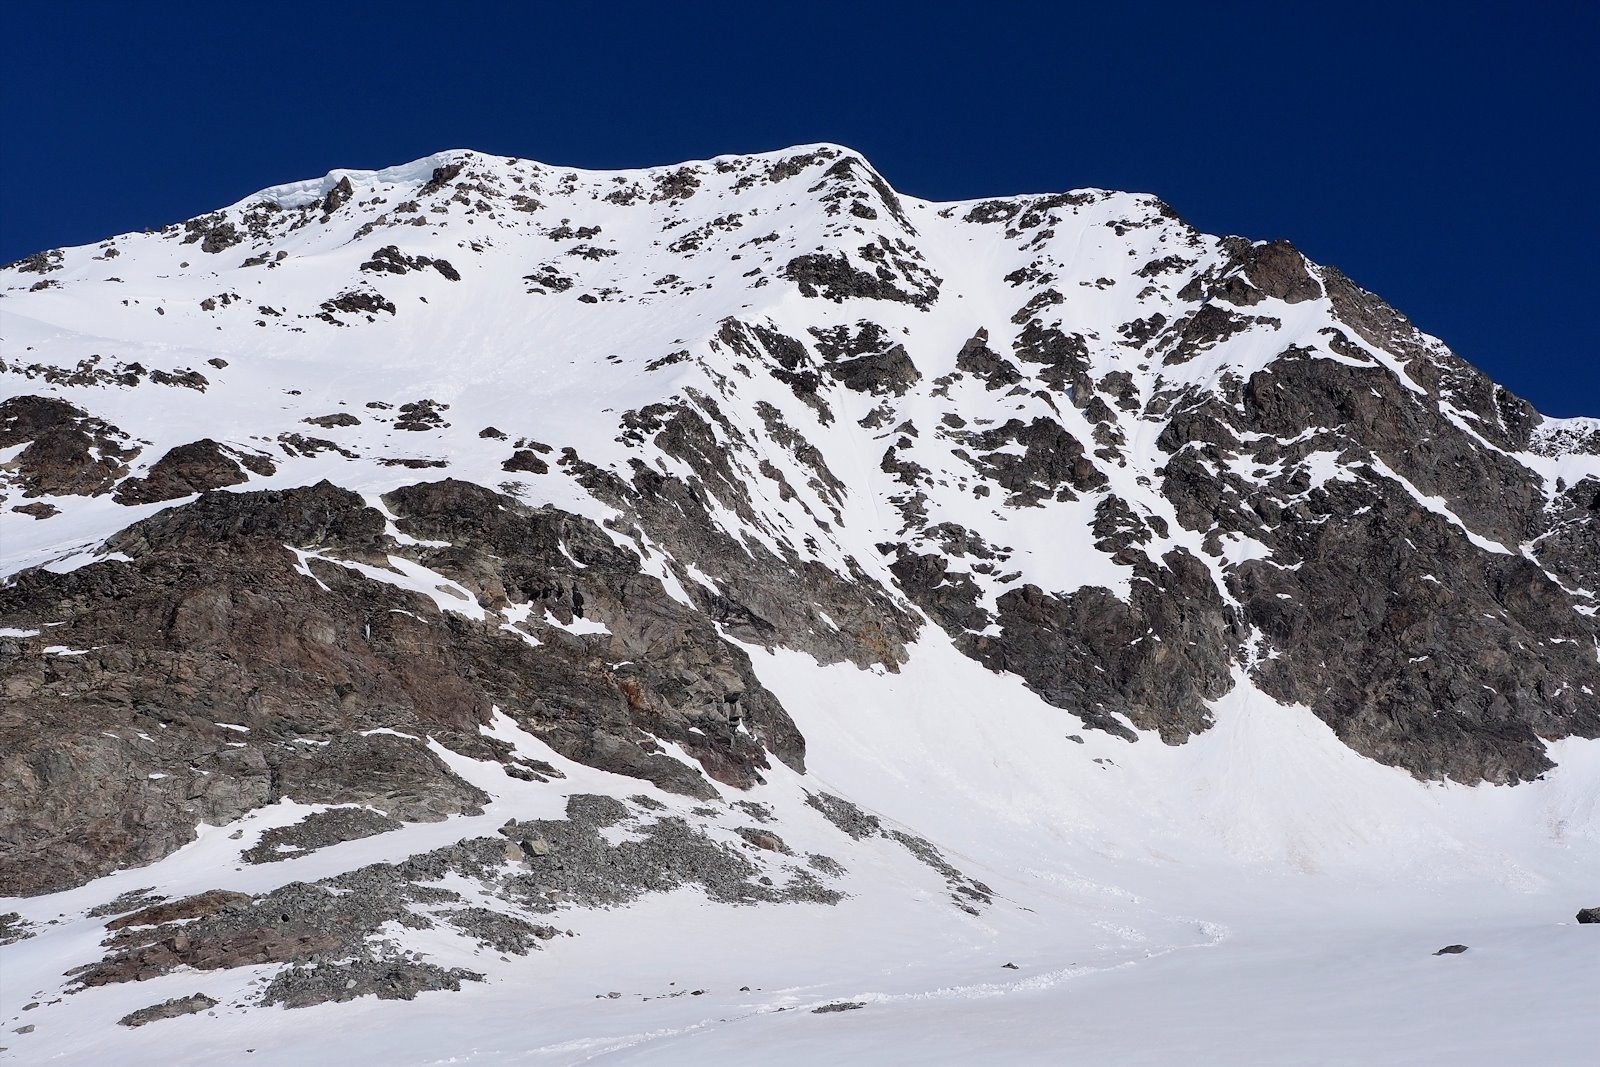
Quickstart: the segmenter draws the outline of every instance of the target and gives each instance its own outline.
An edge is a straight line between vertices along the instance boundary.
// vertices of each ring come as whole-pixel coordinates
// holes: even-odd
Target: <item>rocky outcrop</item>
[[[658,581],[639,572],[639,559],[583,519],[552,509],[533,510],[476,485],[447,482],[414,486],[388,496],[403,532],[446,547],[402,546],[385,533],[385,519],[354,494],[327,484],[285,492],[208,494],[128,528],[111,545],[129,559],[96,563],[64,574],[32,570],[0,590],[0,618],[9,624],[49,618],[51,646],[85,650],[68,656],[46,652],[40,640],[5,640],[0,759],[9,786],[0,797],[0,883],[21,894],[60,888],[124,865],[151,862],[191,839],[196,822],[224,823],[285,796],[304,803],[370,806],[394,821],[432,820],[477,809],[484,796],[457,778],[427,746],[430,739],[474,758],[506,763],[507,773],[528,774],[479,730],[496,706],[572,758],[698,797],[713,794],[704,774],[736,787],[758,782],[769,755],[803,767],[804,742],[783,709],[757,682],[743,653],[720,638],[709,620],[667,596]],[[460,614],[407,587],[391,561],[405,554],[476,603]],[[674,743],[699,762],[694,767],[662,752],[657,739]]]
[[[506,823],[495,838],[476,837],[392,863],[373,864],[315,883],[294,882],[258,896],[217,890],[132,912],[108,923],[103,958],[68,972],[78,989],[157,978],[186,968],[201,972],[282,964],[260,994],[259,1004],[301,1007],[371,995],[384,999],[411,999],[422,991],[460,988],[461,981],[483,981],[483,974],[428,962],[375,935],[387,928],[453,931],[501,954],[527,955],[558,935],[558,930],[527,918],[572,902],[596,908],[628,903],[648,894],[692,887],[711,899],[731,903],[799,901],[833,905],[843,897],[817,877],[815,864],[798,865],[774,835],[745,851],[717,842],[679,817],[655,815],[656,801],[631,806],[610,796],[577,793],[568,800],[565,818]],[[929,844],[903,834],[905,847],[924,854],[924,861],[948,867]],[[181,1014],[175,1001],[136,1012],[145,1022]],[[950,868],[950,876],[968,891],[962,900],[987,898],[988,890]],[[447,879],[458,887],[472,886],[476,898],[495,900],[497,909],[469,903],[469,896],[440,884]],[[615,844],[602,831],[614,828],[629,832]]]
[[[271,828],[263,833],[256,845],[242,853],[242,858],[251,863],[266,863],[290,859],[336,844],[362,839],[402,828],[403,823],[379,811],[364,807],[336,807],[326,811],[313,813],[292,826]],[[423,810],[437,814],[436,805]]]
[[[196,993],[188,996],[175,998],[132,1012],[119,1020],[119,1025],[135,1028],[154,1022],[209,1010],[218,1005],[218,1001],[202,993]]]
[[[1391,483],[1335,484],[1308,499],[1305,519],[1286,515],[1278,533],[1293,537],[1294,571],[1259,560],[1241,565],[1232,581],[1248,618],[1278,655],[1258,663],[1255,675],[1268,693],[1306,704],[1354,749],[1426,777],[1513,782],[1535,777],[1551,765],[1540,737],[1600,734],[1600,704],[1593,695],[1600,673],[1593,655],[1593,629],[1583,626],[1570,596],[1534,563],[1516,554],[1487,552],[1476,546],[1450,521],[1421,508]],[[1328,521],[1332,516],[1365,511],[1357,523]]]
[[[245,465],[258,474],[269,475],[276,469],[271,461],[259,456],[241,456],[244,465],[214,440],[204,439],[171,449],[153,464],[145,476],[127,479],[117,487],[114,498],[118,503],[132,505],[165,501],[242,483],[248,480]]]
[[[903,345],[894,345],[881,352],[872,352],[829,364],[827,372],[847,388],[863,393],[903,395],[922,378]]]
[[[681,572],[682,584],[700,612],[737,639],[768,647],[781,646],[806,651],[821,661],[898,666],[919,623],[855,560],[844,560],[843,573],[802,555],[793,543],[782,554],[751,538],[740,538],[712,516],[718,506],[753,526],[758,523],[748,476],[734,465],[754,452],[745,431],[733,425],[710,397],[694,396],[691,402],[655,406],[634,422],[644,439],[694,473],[687,478],[635,462],[631,482],[588,464],[572,453],[561,460],[595,496],[622,511],[636,528],[641,541],[661,547]],[[715,580],[714,586],[691,578],[690,566]],[[788,534],[776,530],[780,544]]]
[[[1495,404],[1469,426],[1451,398],[1493,395],[1455,363],[1443,362],[1408,324],[1368,294],[1358,294],[1357,331],[1410,355],[1402,376],[1353,346],[1336,361],[1292,346],[1263,369],[1217,395],[1181,397],[1169,412],[1159,445],[1170,454],[1161,483],[1182,524],[1221,550],[1229,542],[1260,545],[1264,551],[1228,569],[1227,585],[1254,640],[1235,655],[1270,695],[1308,705],[1353,749],[1426,778],[1510,782],[1532,779],[1550,766],[1541,738],[1600,735],[1600,669],[1592,654],[1595,630],[1574,594],[1595,558],[1586,483],[1570,488],[1548,508],[1543,477],[1506,452],[1480,444],[1490,425],[1510,445],[1518,434],[1515,405]],[[1319,456],[1334,460],[1340,475],[1320,481],[1311,475]],[[1244,477],[1249,465],[1276,473],[1262,480]]]
[[[28,497],[47,495],[99,495],[109,491],[128,470],[128,464],[140,451],[124,432],[59,398],[26,395],[11,397],[0,403],[0,449],[26,445],[16,457],[0,466],[0,475]]]
[[[1136,737],[1116,716],[1122,716],[1140,730],[1155,730],[1167,743],[1178,743],[1211,724],[1206,701],[1220,697],[1232,687],[1231,668],[1243,632],[1237,615],[1225,604],[1205,565],[1180,549],[1155,562],[1138,553],[1132,564],[1136,579],[1131,597],[1124,601],[1102,587],[1087,587],[1061,598],[1028,583],[999,597],[998,637],[962,635],[962,645],[987,666],[1017,674],[1047,702],[1075,713],[1089,724],[1134,741]]]

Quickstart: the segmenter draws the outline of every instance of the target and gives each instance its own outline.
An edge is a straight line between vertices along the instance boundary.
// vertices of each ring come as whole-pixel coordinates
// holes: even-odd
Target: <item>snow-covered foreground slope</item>
[[[21,905],[30,921],[68,920],[9,950],[0,985],[10,1021],[40,1027],[11,1045],[31,1062],[91,1062],[110,1053],[127,1064],[248,1062],[551,1063],[917,1062],[1059,1062],[1064,1054],[1111,1063],[1491,1063],[1537,1055],[1542,1063],[1585,1063],[1593,1049],[1600,946],[1568,913],[1595,885],[1600,842],[1593,747],[1568,750],[1550,780],[1516,788],[1426,786],[1351,754],[1323,727],[1244,688],[1218,708],[1218,727],[1184,749],[1064,738],[1057,713],[1021,688],[998,681],[933,638],[897,676],[818,668],[794,654],[757,655],[762,676],[795,708],[812,743],[810,783],[784,775],[753,793],[774,808],[792,849],[826,848],[851,868],[841,904],[714,905],[687,888],[616,911],[566,910],[558,920],[578,934],[526,959],[415,934],[410,942],[433,958],[482,970],[489,981],[407,1002],[366,1000],[286,1011],[241,1008],[269,968],[177,973],[142,983],[93,989],[21,1014],[20,1005],[57,987],[63,962],[91,956],[104,929],[71,916],[126,889],[149,886],[174,896],[219,886],[256,892],[472,833],[456,821],[408,830],[409,840],[356,842],[276,869],[238,866],[237,854],[264,826],[292,821],[297,811],[264,809],[235,843],[220,829],[163,862]],[[995,905],[972,917],[951,909],[942,879],[900,851],[847,846],[801,799],[820,785],[936,843],[947,858],[994,889]],[[223,1003],[211,1012],[116,1035],[115,1021],[140,1007],[199,989]],[[548,795],[502,789],[478,820],[487,826],[554,806]],[[567,787],[628,794],[637,788],[541,751],[571,774]],[[1435,949],[1462,942],[1469,952],[1436,958]]]
[[[0,1042],[18,1062],[218,1063],[781,1062],[1586,1062],[1600,1036],[1600,943],[1573,913],[1600,903],[1599,443],[1593,420],[1545,420],[1339,274],[1286,246],[1199,235],[1153,198],[1097,191],[946,205],[900,198],[854,153],[814,146],[647,171],[587,174],[463,152],[276,188],[178,227],[35,256],[0,273],[0,895]]]

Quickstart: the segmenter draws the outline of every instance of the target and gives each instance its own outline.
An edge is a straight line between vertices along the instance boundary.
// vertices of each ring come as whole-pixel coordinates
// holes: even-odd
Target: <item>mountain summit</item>
[[[314,1031],[254,1022],[264,1005],[300,1006],[448,989],[488,1012],[562,958],[608,981],[630,966],[659,1001],[697,980],[662,924],[716,939],[771,938],[772,995],[720,988],[757,1015],[790,1006],[888,1006],[938,987],[980,998],[1062,987],[1072,967],[1117,969],[1144,949],[1226,944],[1229,929],[1176,903],[1193,876],[1302,885],[1318,900],[1452,865],[1465,894],[1527,876],[1561,891],[1596,878],[1600,768],[1600,419],[1545,419],[1337,270],[1311,263],[1289,244],[1200,234],[1155,197],[1097,190],[942,204],[902,197],[856,152],[815,145],[653,169],[592,173],[466,151],[280,186],[180,224],[32,256],[0,271],[0,563],[0,894],[12,896],[5,1003],[48,998],[22,1043],[126,1041],[124,1063],[158,1050],[93,1028],[210,1011],[229,1027],[163,1023],[217,1057],[262,1025],[292,1062]],[[802,948],[823,928],[882,934],[832,973]],[[730,947],[708,968],[725,984],[759,958]],[[660,1028],[692,1026],[675,1000],[638,1010]],[[998,971],[984,953],[1028,949],[1031,972]],[[611,1032],[585,1005],[574,1033]]]

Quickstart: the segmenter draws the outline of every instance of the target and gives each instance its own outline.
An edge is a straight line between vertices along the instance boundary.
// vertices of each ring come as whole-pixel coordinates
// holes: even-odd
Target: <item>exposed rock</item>
[[[1010,493],[1006,503],[1014,507],[1036,506],[1046,499],[1069,500],[1076,498],[1072,490],[1089,490],[1106,484],[1106,477],[1085,454],[1083,446],[1057,422],[1040,415],[1028,422],[1013,418],[993,429],[964,435],[961,440],[979,454],[971,462],[985,477]]]
[[[478,814],[488,797],[456,776],[435,754],[414,738],[377,733],[335,736],[325,744],[277,753],[271,761],[275,790],[302,803],[339,805],[361,803],[377,808],[388,818],[327,814],[302,830],[313,848],[320,838],[329,844],[351,838],[338,835],[350,831],[357,838],[397,827],[398,821],[435,823],[453,814]],[[286,832],[273,842],[294,840]]]
[[[1243,258],[1243,271],[1252,284],[1267,296],[1279,299],[1291,304],[1322,297],[1322,288],[1312,276],[1302,255],[1289,242],[1280,240],[1251,246]]]
[[[1281,241],[1256,244],[1241,238],[1229,237],[1221,243],[1228,258],[1219,270],[1208,270],[1190,281],[1179,293],[1180,298],[1187,300],[1221,300],[1237,306],[1253,306],[1270,297],[1294,304],[1323,296],[1323,290],[1311,273],[1303,256],[1289,242]]]
[[[561,463],[576,468],[581,483],[599,498],[623,511],[681,566],[692,565],[717,581],[714,589],[696,581],[684,584],[699,610],[740,640],[803,649],[825,662],[898,665],[918,623],[879,585],[850,560],[842,573],[792,551],[780,557],[763,545],[737,538],[712,517],[707,494],[744,521],[755,522],[748,478],[732,462],[752,450],[709,397],[695,397],[693,404],[661,405],[641,428],[652,434],[652,444],[694,472],[692,481],[636,463],[631,484],[571,457]],[[823,612],[837,625],[824,623]]]
[[[803,295],[841,302],[847,298],[894,301],[925,308],[937,297],[937,287],[925,283],[911,291],[899,286],[896,274],[888,269],[870,273],[854,266],[846,256],[817,253],[795,257],[784,268],[784,276],[796,283]]]
[[[1012,363],[991,350],[987,344],[989,331],[981,329],[965,343],[957,355],[956,364],[958,370],[972,374],[984,381],[988,389],[992,390],[1014,386],[1023,380],[1023,376]]]
[[[167,899],[164,895],[156,893],[152,886],[126,891],[107,903],[93,907],[85,913],[90,917],[99,917],[116,916],[142,909],[161,903]]]
[[[158,1021],[206,1011],[216,1006],[218,1001],[200,992],[188,996],[175,998],[133,1012],[121,1018],[119,1024],[127,1027],[134,1028]]]
[[[69,403],[53,397],[13,396],[0,403],[0,449],[27,444],[19,455],[1,467],[26,496],[55,495],[98,495],[106,492],[128,471],[127,463],[140,452],[124,432]]]
[[[342,412],[337,412],[331,414],[305,418],[303,422],[319,426],[323,428],[331,428],[360,425],[361,420],[354,415]]]
[[[28,923],[23,920],[19,912],[0,913],[0,945],[7,945],[16,943],[34,936],[34,932]]]
[[[171,449],[153,464],[145,476],[126,480],[118,486],[113,498],[119,503],[129,505],[145,504],[178,498],[246,482],[248,477],[240,463],[230,455],[215,440],[203,439]]]
[[[527,449],[518,449],[513,455],[502,464],[502,469],[511,472],[524,472],[536,474],[543,474],[549,472],[549,465],[534,451]]]
[[[879,353],[870,353],[828,364],[827,372],[846,387],[856,391],[880,395],[902,396],[922,379],[904,346],[896,344]]]
[[[782,853],[787,855],[792,854],[790,849],[778,835],[769,831],[754,828],[742,827],[735,831],[752,845],[760,849]]]
[[[113,931],[136,926],[158,926],[179,921],[202,918],[218,913],[231,905],[246,903],[251,899],[248,894],[223,890],[210,890],[198,895],[172,902],[152,905],[108,922],[106,928]]]
[[[200,242],[203,253],[212,254],[219,253],[244,241],[246,237],[222,212],[190,220],[183,224],[185,233],[182,243],[186,245]]]
[[[281,1005],[286,1008],[298,1008],[333,1002],[342,1002],[371,994],[383,1000],[413,1000],[419,993],[439,990],[460,991],[462,981],[484,981],[484,974],[460,968],[445,968],[424,961],[406,960],[357,960],[346,963],[321,962],[294,966],[279,972],[266,986],[261,999],[262,1005]]]
[[[394,244],[376,250],[369,260],[360,266],[363,271],[404,275],[412,271],[431,268],[449,281],[461,281],[460,273],[447,261],[423,256],[411,256],[404,253]]]
[[[256,845],[240,855],[246,862],[263,863],[294,858],[327,846],[364,838],[401,828],[403,822],[367,808],[338,807],[328,811],[309,815],[293,826],[272,828],[264,832]]]
[[[348,177],[343,175],[336,184],[330,190],[321,203],[321,210],[324,215],[328,215],[348,203],[354,196],[354,189]]]
[[[399,413],[394,424],[394,429],[416,432],[423,432],[446,428],[450,425],[444,418],[442,412],[448,409],[449,405],[426,398],[405,403],[400,406]]]
[[[1047,702],[1077,714],[1088,725],[1134,741],[1135,736],[1116,716],[1125,716],[1136,728],[1156,730],[1167,743],[1177,743],[1210,725],[1206,703],[1231,689],[1233,653],[1243,635],[1239,619],[1224,603],[1205,566],[1184,550],[1173,550],[1157,564],[1140,553],[1130,561],[1138,578],[1127,602],[1099,587],[1086,587],[1061,598],[1028,584],[998,597],[1000,637],[968,636],[964,645],[986,665],[1018,674]]]
[[[896,559],[890,566],[902,588],[920,608],[926,612],[944,629],[953,635],[986,629],[991,620],[989,612],[980,605],[982,592],[970,573],[952,569],[950,561],[941,553],[911,553],[902,545],[895,545]]]
[[[63,250],[55,249],[35,253],[27,257],[7,264],[0,268],[6,270],[15,270],[21,273],[29,273],[46,274],[63,268]]]
[[[393,302],[374,292],[362,290],[348,290],[322,303],[319,317],[335,325],[343,325],[336,317],[336,313],[363,314],[370,318],[378,312],[394,315],[397,309]]]
[[[429,181],[419,188],[417,196],[422,197],[427,197],[442,190],[445,186],[454,181],[462,172],[464,164],[460,162],[454,162],[434,168]]]

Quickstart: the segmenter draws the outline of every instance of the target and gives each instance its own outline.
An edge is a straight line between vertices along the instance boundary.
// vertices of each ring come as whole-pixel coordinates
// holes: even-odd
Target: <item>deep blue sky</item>
[[[899,190],[937,200],[1094,186],[1155,192],[1203,230],[1292,240],[1316,260],[1337,265],[1550,415],[1600,414],[1600,361],[1593,318],[1600,304],[1597,73],[1600,20],[1595,3],[1381,4],[1025,3],[556,3],[132,4],[9,3],[0,17],[0,259],[190,217],[278,182],[405,161],[447,147],[466,147],[582,167],[637,166],[828,139],[861,149]]]

